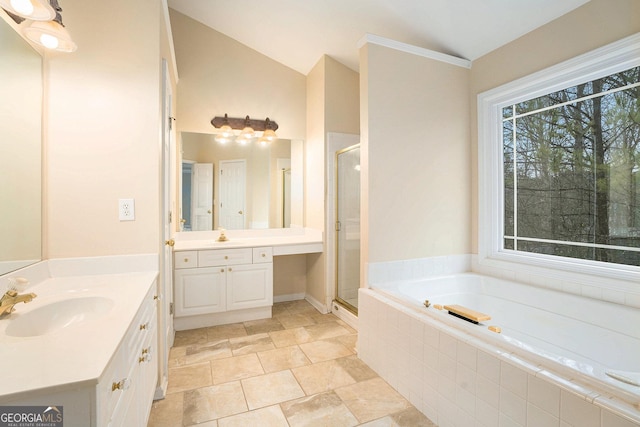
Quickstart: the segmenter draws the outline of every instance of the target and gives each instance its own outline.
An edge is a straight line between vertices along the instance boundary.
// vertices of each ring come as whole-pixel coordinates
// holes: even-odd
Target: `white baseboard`
[[[304,299],[307,301],[322,314],[326,314],[330,312],[326,306],[311,296],[307,294]]]
[[[293,294],[279,295],[274,295],[273,299],[274,303],[302,300],[305,299],[305,293],[297,293]]]
[[[174,318],[174,330],[180,331],[220,325],[256,320],[272,318],[272,306],[230,311],[225,312]]]

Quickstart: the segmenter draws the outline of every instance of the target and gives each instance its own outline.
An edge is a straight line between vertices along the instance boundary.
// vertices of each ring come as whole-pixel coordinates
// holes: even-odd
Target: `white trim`
[[[280,295],[274,295],[273,300],[274,304],[277,303],[293,301],[304,300],[306,295],[303,291],[303,293],[299,293]]]
[[[470,69],[472,64],[469,60],[412,45],[368,33],[357,43],[357,48],[359,49],[367,43],[374,44],[411,54],[439,61],[464,68]]]
[[[479,204],[479,263],[488,266],[511,269],[517,271],[526,271],[531,268],[539,268],[548,269],[550,275],[566,279],[568,274],[590,274],[617,280],[638,280],[640,273],[639,267],[614,264],[596,263],[584,260],[572,259],[502,250],[503,210],[503,183],[502,174],[497,172],[502,171],[502,146],[495,141],[501,141],[502,127],[502,108],[520,102],[634,67],[640,66],[640,32],[621,40],[546,69],[482,93],[478,95],[478,156],[479,186],[478,190]]]

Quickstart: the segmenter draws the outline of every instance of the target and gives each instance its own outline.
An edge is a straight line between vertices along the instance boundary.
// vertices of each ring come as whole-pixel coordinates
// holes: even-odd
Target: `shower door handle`
[[[340,221],[336,221],[335,226],[335,231],[341,231],[341,223]]]

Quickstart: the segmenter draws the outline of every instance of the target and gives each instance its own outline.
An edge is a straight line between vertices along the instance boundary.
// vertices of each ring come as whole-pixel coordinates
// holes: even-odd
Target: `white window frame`
[[[640,66],[640,32],[626,38],[580,56],[485,92],[478,95],[479,223],[479,263],[486,266],[510,269],[518,271],[527,271],[532,267],[545,270],[552,276],[554,271],[562,273],[562,277],[567,279],[567,274],[604,276],[611,279],[628,280],[640,280],[640,267],[607,263],[548,255],[508,250],[503,249],[504,212],[503,203],[504,198],[502,129],[503,123],[502,108],[549,94],[578,84],[587,82],[631,68]]]

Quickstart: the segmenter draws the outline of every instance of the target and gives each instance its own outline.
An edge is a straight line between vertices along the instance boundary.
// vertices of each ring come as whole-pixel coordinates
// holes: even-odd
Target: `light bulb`
[[[220,128],[221,135],[226,138],[233,136],[233,130],[227,123]]]
[[[43,34],[40,36],[40,40],[43,46],[50,49],[55,49],[59,46],[59,41],[57,37],[47,34]]]
[[[11,0],[10,3],[12,8],[17,12],[22,15],[29,16],[34,12],[34,7],[30,0]]]

